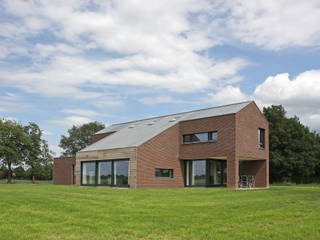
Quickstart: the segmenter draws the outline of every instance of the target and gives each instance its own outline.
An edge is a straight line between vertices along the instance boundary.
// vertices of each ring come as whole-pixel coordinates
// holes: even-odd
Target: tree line
[[[312,131],[301,123],[298,117],[287,117],[285,109],[281,105],[268,107],[263,109],[263,113],[269,123],[269,137],[270,159],[270,182],[284,182],[305,183],[320,182],[320,137],[319,133]]]

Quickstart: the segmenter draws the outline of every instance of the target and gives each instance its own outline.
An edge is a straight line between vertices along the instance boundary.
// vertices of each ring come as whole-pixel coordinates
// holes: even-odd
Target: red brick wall
[[[229,114],[231,115],[220,116],[180,122],[180,134],[179,143],[181,143],[180,153],[180,157],[184,159],[198,159],[212,157],[225,157],[234,153],[235,149],[235,114]],[[209,132],[210,131],[218,131],[218,140],[215,142],[201,143],[187,144],[183,144],[183,135],[185,134],[205,132]]]
[[[214,157],[220,158],[221,157],[227,160],[227,188],[237,188],[238,182],[238,159],[235,152],[235,114],[206,118],[186,121],[180,123],[180,143],[184,142],[182,136],[184,134],[205,132],[214,131],[218,131],[218,140],[215,142],[204,143],[186,144],[182,144],[180,150],[180,157],[184,159],[204,159]]]
[[[269,186],[266,181],[267,181],[266,177],[267,167],[267,161],[265,160],[249,160],[247,161],[240,161],[240,163],[243,175],[251,175],[255,176],[255,187],[267,187]]]
[[[91,143],[94,143],[102,139],[103,138],[104,138],[114,133],[115,132],[109,132],[107,133],[95,134],[91,136]]]
[[[236,134],[237,142],[237,153],[240,157],[242,156],[256,158],[266,159],[269,155],[268,130],[268,123],[256,105],[253,102],[236,114],[236,126],[237,130]],[[265,149],[263,150],[259,149],[258,144],[258,131],[259,127],[265,129],[265,136],[266,134]]]
[[[179,125],[177,124],[145,143],[138,147],[137,154],[137,181],[136,188],[169,188],[184,187],[183,170],[183,162],[179,160],[179,148],[180,142]],[[174,173],[174,179],[163,179],[155,178],[155,168],[173,169]]]
[[[269,132],[268,123],[254,102],[253,102],[236,114],[236,151],[238,156],[242,159],[246,158],[261,159],[261,162],[248,161],[246,165],[252,164],[251,173],[254,169],[257,171],[256,174],[251,174],[256,176],[256,183],[260,187],[269,187]],[[265,129],[265,149],[259,149],[258,142],[258,131],[259,127]]]
[[[54,159],[53,172],[53,183],[59,185],[72,185],[73,183],[73,170],[72,166],[73,164],[75,165],[76,164],[76,160],[75,157],[62,157],[60,158],[56,158]]]

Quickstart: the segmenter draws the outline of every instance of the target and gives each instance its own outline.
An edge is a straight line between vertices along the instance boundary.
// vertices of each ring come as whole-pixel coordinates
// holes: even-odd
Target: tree
[[[80,126],[74,126],[70,129],[68,131],[69,136],[66,136],[62,135],[61,138],[59,146],[60,147],[65,151],[61,154],[64,156],[73,156],[79,151],[87,146],[91,144],[91,135],[105,128],[104,124],[96,122],[92,122],[90,123],[84,124]]]
[[[12,166],[21,166],[25,162],[28,151],[30,148],[31,144],[30,140],[28,136],[24,130],[23,126],[13,121],[7,120],[0,120],[0,162],[5,165],[8,171],[8,183],[11,183],[12,171]]]
[[[292,181],[299,183],[303,183],[314,176],[317,166],[319,163],[319,157],[318,157],[320,145],[316,134],[310,131],[307,127],[300,123],[299,119],[297,117],[287,118],[285,109],[281,106],[273,106],[263,109],[264,115],[269,121],[270,171],[270,178],[271,182]]]
[[[29,172],[31,175],[31,177],[37,174],[37,169],[39,169],[41,162],[41,157],[40,159],[41,151],[41,145],[43,140],[41,139],[42,133],[38,125],[30,121],[29,125],[25,126],[24,129],[30,140],[30,144],[31,144],[30,148],[28,148],[28,153],[26,157],[26,162],[24,163],[30,167],[30,171]]]
[[[45,175],[47,176],[52,176],[52,165],[53,158],[52,153],[49,149],[46,141],[41,138],[42,134],[38,125],[34,123],[30,123],[26,127],[13,121],[0,120],[0,165],[5,165],[7,169],[8,183],[11,183],[12,171],[13,167],[22,173],[23,166],[28,168],[24,175],[30,177],[34,176],[37,177]]]
[[[2,167],[0,163],[0,179],[6,178],[8,175],[8,171],[6,167],[4,166],[6,165],[2,165]]]

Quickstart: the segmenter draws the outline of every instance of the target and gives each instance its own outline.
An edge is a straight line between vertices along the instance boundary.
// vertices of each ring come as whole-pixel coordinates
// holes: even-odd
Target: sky
[[[134,120],[250,100],[254,100],[260,108],[282,104],[290,117],[295,115],[312,130],[320,131],[320,0],[302,0],[219,0],[215,1],[203,0],[128,0],[124,1],[76,0],[29,0],[0,0],[0,117],[14,120],[23,124],[34,122],[39,125],[50,147],[58,156],[62,150],[58,147],[61,135],[65,135],[70,127],[97,120],[107,125]]]

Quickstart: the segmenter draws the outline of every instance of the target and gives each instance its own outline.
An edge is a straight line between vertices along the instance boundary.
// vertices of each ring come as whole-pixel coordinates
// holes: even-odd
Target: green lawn
[[[119,189],[64,186],[57,186],[49,184],[0,184],[0,239],[8,240],[15,239],[116,239],[226,239],[277,239],[320,239],[320,185],[296,186],[274,186],[267,190],[234,191],[222,189]]]

